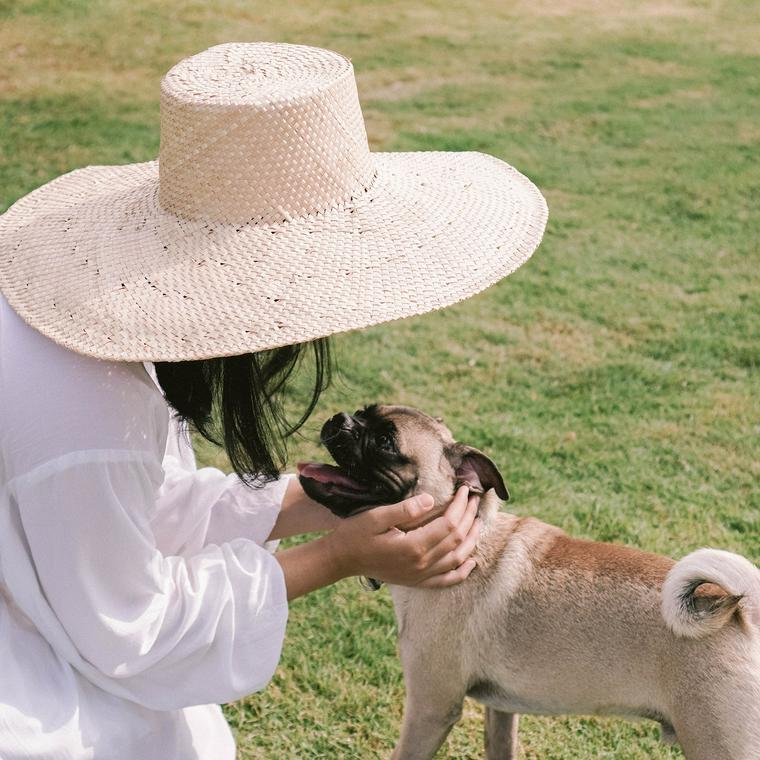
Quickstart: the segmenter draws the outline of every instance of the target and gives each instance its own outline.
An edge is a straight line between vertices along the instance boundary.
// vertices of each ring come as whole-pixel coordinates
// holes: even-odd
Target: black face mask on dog
[[[351,415],[342,412],[329,419],[323,426],[320,437],[336,465],[313,462],[298,464],[300,480],[306,494],[342,518],[376,506],[396,503],[412,495],[419,484],[420,462],[415,450],[402,451],[396,419],[404,415],[417,426],[417,440],[426,440],[425,433],[429,430],[429,440],[436,442],[451,471],[451,495],[460,484],[466,484],[473,492],[482,494],[493,488],[501,499],[507,500],[509,495],[498,468],[485,454],[470,446],[454,441],[440,419],[434,419],[412,408],[371,405]],[[444,432],[448,439],[441,440]]]

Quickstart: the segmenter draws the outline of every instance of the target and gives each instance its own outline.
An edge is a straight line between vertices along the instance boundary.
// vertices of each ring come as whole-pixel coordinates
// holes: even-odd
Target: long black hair
[[[328,337],[311,341],[243,355],[181,362],[156,362],[155,367],[158,380],[171,407],[202,436],[225,450],[234,470],[247,485],[257,486],[276,479],[287,458],[287,438],[301,427],[313,411],[322,392],[329,386],[333,368],[331,349]],[[310,346],[314,352],[314,381],[306,409],[294,423],[289,423],[283,408],[289,380],[308,352]]]

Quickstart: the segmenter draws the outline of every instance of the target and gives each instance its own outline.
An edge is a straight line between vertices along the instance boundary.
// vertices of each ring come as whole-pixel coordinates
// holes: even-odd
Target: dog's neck
[[[502,503],[493,489],[492,489],[481,495],[478,507],[478,516],[481,520],[483,529],[487,528],[491,523],[495,515],[499,512]],[[432,511],[423,518],[413,522],[407,523],[402,526],[404,530],[411,530],[422,526],[430,522],[444,513],[450,504],[450,497],[447,501],[440,503],[436,503]]]
[[[491,489],[481,496],[478,511],[478,515],[482,521],[483,527],[488,527],[493,520],[494,516],[499,512],[502,503],[495,491]]]

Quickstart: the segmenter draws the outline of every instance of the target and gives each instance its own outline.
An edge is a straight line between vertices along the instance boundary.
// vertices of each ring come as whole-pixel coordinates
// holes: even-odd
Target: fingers
[[[397,504],[375,508],[366,514],[372,522],[379,534],[405,522],[417,520],[421,518],[432,509],[434,501],[431,495],[422,493],[411,497]]]
[[[431,588],[448,586],[462,581],[472,570],[475,564],[470,557],[475,548],[479,535],[480,521],[476,521],[480,495],[470,493],[465,485],[457,491],[443,514],[430,520],[430,511],[433,507],[433,498],[427,494],[419,494],[394,505],[378,507],[342,521],[336,532],[342,532],[340,544],[352,559],[350,574],[366,575],[400,585],[414,586],[419,584]],[[423,527],[405,530],[404,525],[424,522],[426,518],[430,521]]]
[[[477,565],[475,560],[469,559],[455,569],[449,571],[429,578],[418,584],[417,587],[428,588],[442,588],[455,585],[465,580]]]
[[[435,561],[461,544],[469,532],[476,516],[480,497],[476,494],[469,495],[467,486],[462,486],[455,495],[451,503],[444,513],[427,524],[413,531],[409,534],[421,547],[429,561]]]
[[[474,550],[478,540],[480,531],[480,520],[476,518],[473,522],[471,527],[466,537],[456,548],[444,554],[429,567],[429,573],[431,577],[437,575],[443,574],[458,568],[466,562],[470,557]]]

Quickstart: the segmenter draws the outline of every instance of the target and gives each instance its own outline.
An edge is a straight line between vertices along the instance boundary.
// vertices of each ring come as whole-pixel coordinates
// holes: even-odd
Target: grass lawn
[[[308,43],[340,50],[354,61],[371,144],[375,150],[476,150],[492,153],[519,167],[543,189],[550,206],[550,221],[542,247],[520,271],[477,297],[444,311],[335,338],[341,375],[292,449],[292,458],[319,456],[314,440],[326,415],[373,401],[405,402],[444,417],[458,438],[487,450],[502,468],[518,514],[538,516],[578,536],[626,543],[678,557],[704,544],[734,550],[760,562],[760,119],[760,6],[754,2],[573,0],[352,2],[327,0],[287,3],[142,0],[0,0],[0,209],[54,175],[85,164],[139,162],[158,154],[158,78],[177,60],[221,41],[266,39]],[[238,732],[241,758],[370,758],[387,756],[397,734],[404,697],[388,591],[370,594],[352,579],[293,603],[282,663],[266,692],[224,708]],[[524,718],[521,731],[525,757],[546,760],[659,760],[682,755],[659,744],[656,724],[574,718]],[[439,757],[456,759],[482,757],[482,709],[470,702]],[[225,466],[218,453],[201,446],[201,460]]]

